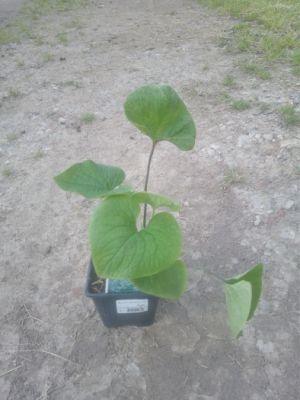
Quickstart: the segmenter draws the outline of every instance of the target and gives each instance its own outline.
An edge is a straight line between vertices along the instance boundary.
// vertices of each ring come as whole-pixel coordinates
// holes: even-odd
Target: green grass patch
[[[61,86],[66,87],[71,87],[77,89],[81,88],[82,86],[82,84],[80,82],[72,80],[67,80],[69,81],[61,82]]]
[[[84,113],[81,117],[80,119],[82,123],[86,124],[90,124],[94,122],[96,118],[95,114],[91,113]]]
[[[8,97],[12,99],[15,99],[21,96],[23,94],[18,90],[20,89],[13,88],[9,88],[8,93]]]
[[[234,46],[240,51],[253,51],[259,53],[263,53],[267,60],[285,59],[294,62],[294,57],[297,61],[300,50],[300,0],[202,0],[198,0],[199,3],[218,8],[241,20],[241,23],[236,24],[233,30]]]
[[[293,106],[291,105],[287,105],[282,107],[279,109],[279,112],[283,121],[285,125],[289,127],[292,126],[300,126],[300,112],[296,110],[297,109]]]
[[[300,49],[295,51],[294,50],[292,57],[292,62],[294,66],[300,66]]]
[[[271,79],[271,73],[267,69],[260,65],[255,63],[246,63],[241,66],[243,70],[247,73],[251,75],[253,75],[260,79],[265,80]]]
[[[86,6],[91,0],[27,0],[18,15],[18,16],[11,20],[9,24],[5,27],[0,29],[0,45],[4,45],[12,43],[17,43],[25,39],[30,39],[34,40],[36,45],[40,46],[44,44],[44,38],[34,32],[37,25],[35,21],[45,15],[49,15],[56,12],[62,12]],[[67,37],[62,34],[58,34],[58,41],[63,44],[67,44]]]
[[[86,0],[32,0],[26,4],[23,8],[22,13],[34,19],[38,18],[40,16],[48,14],[55,11],[62,12],[86,5],[88,1]]]
[[[33,159],[37,161],[41,159],[45,156],[45,153],[41,150],[36,151],[33,155]]]
[[[236,168],[230,168],[225,174],[223,178],[224,184],[224,188],[227,188],[233,185],[241,184],[245,183],[245,179],[241,172]]]
[[[19,41],[19,37],[18,36],[12,29],[13,28],[3,28],[1,29],[0,30],[0,45],[5,45],[11,43],[16,43]]]
[[[233,29],[234,37],[236,46],[239,52],[244,52],[248,51],[256,44],[257,40],[255,33],[251,29],[251,25],[247,23],[240,23],[236,25],[235,25]]]
[[[18,67],[20,67],[20,68],[25,66],[25,62],[23,60],[19,59],[16,61]]]
[[[244,111],[248,109],[252,106],[251,102],[243,99],[235,99],[228,94],[227,92],[223,91],[222,91],[218,94],[217,98],[218,102],[225,103],[229,105],[233,110],[240,111]]]
[[[45,63],[45,64],[54,60],[54,58],[53,54],[46,52],[42,54],[41,57],[42,62]]]
[[[62,32],[60,34],[59,32],[56,36],[57,39],[60,44],[67,45],[68,43],[68,39],[66,33]]]
[[[13,174],[13,173],[12,169],[8,168],[4,168],[2,171],[2,176],[6,178],[8,178],[12,176]]]
[[[229,87],[234,87],[236,85],[235,82],[234,77],[231,75],[226,75],[222,82],[223,86],[227,87],[231,88]]]
[[[251,103],[248,101],[242,99],[238,99],[236,100],[232,100],[231,105],[232,108],[237,111],[243,111],[248,109],[251,108]]]
[[[6,138],[8,142],[12,142],[16,141],[19,137],[20,136],[16,133],[14,132],[12,132],[8,134],[7,133]]]

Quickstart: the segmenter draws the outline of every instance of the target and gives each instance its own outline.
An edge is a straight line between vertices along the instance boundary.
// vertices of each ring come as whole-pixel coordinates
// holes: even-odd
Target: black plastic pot
[[[153,324],[156,310],[158,302],[158,298],[139,291],[124,293],[104,293],[106,292],[95,293],[92,289],[92,283],[98,280],[98,278],[94,270],[92,260],[90,260],[85,291],[86,296],[90,298],[94,301],[97,310],[105,326],[110,327],[115,327],[127,325],[144,326]]]

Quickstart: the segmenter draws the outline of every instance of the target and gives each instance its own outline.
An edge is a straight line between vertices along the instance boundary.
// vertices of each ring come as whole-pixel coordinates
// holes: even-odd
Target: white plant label
[[[144,312],[148,311],[148,299],[127,299],[125,300],[116,300],[116,306],[117,312],[118,314],[137,313]]]

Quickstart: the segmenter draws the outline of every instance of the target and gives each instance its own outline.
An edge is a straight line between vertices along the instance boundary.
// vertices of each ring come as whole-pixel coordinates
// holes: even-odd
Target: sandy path
[[[273,80],[263,81],[243,73],[237,65],[244,55],[227,53],[218,45],[220,36],[228,35],[234,21],[200,7],[192,0],[141,1],[137,0],[103,0],[83,9],[47,16],[34,22],[32,38],[1,48],[0,95],[1,169],[0,186],[1,194],[0,345],[1,349],[0,374],[16,367],[20,368],[0,378],[0,398],[7,400],[251,400],[298,399],[299,345],[297,330],[299,319],[299,177],[297,168],[300,164],[298,129],[284,127],[275,109],[287,103],[299,104],[299,84],[282,65],[273,70]],[[87,239],[88,217],[96,204],[59,191],[51,178],[72,163],[86,158],[123,167],[130,183],[141,188],[150,143],[126,122],[122,107],[125,98],[134,88],[147,83],[169,83],[179,92],[193,114],[198,130],[198,140],[195,149],[189,153],[179,152],[173,145],[162,144],[155,155],[150,185],[152,191],[164,193],[184,204],[178,218],[185,233],[184,257],[190,269],[190,287],[178,302],[161,302],[155,324],[148,328],[105,329],[93,311],[93,305],[82,293],[89,254]],[[261,260],[266,266],[264,296],[256,317],[239,341],[230,341],[224,310],[222,287],[207,271],[223,277],[242,272]],[[233,110],[224,95],[224,90],[234,98],[242,98],[251,102],[251,107],[243,112]],[[84,112],[95,113],[96,119],[92,125],[84,125],[79,119]],[[235,85],[227,89],[221,84],[226,74],[234,75]],[[65,361],[43,351],[54,353],[72,361]]]

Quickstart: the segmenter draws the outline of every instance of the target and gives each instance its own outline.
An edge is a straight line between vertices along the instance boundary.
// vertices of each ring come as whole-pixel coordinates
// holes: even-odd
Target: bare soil
[[[193,0],[142,1],[138,0],[102,0],[72,11],[50,14],[32,22],[35,36],[1,48],[0,92],[1,234],[0,307],[0,399],[8,400],[299,400],[299,337],[299,206],[300,133],[298,128],[285,126],[276,109],[285,104],[300,105],[299,82],[285,65],[275,64],[270,81],[245,74],[238,65],[245,55],[226,52],[219,44],[219,37],[229,35],[235,21],[200,6]],[[52,177],[75,162],[86,159],[119,166],[127,172],[127,178],[137,189],[142,187],[150,142],[126,121],[122,107],[126,96],[135,88],[148,83],[167,83],[173,86],[188,105],[197,125],[198,137],[194,151],[182,153],[170,144],[160,144],[155,155],[149,190],[168,195],[184,205],[178,217],[185,235],[184,258],[190,270],[190,287],[178,302],[160,302],[155,325],[145,328],[130,327],[110,330],[104,327],[95,312],[92,302],[84,297],[83,290],[89,255],[87,235],[88,220],[96,203],[62,192],[55,186]],[[226,322],[222,284],[215,276],[222,278],[240,273],[259,262],[265,265],[264,295],[255,318],[239,340],[232,340]],[[252,106],[240,113],[232,108],[224,91],[233,98],[248,100]],[[227,74],[234,76],[235,86],[225,89],[222,83]],[[83,113],[95,113],[96,119],[90,125],[81,121]]]

